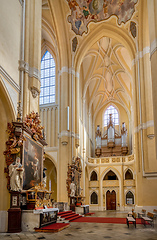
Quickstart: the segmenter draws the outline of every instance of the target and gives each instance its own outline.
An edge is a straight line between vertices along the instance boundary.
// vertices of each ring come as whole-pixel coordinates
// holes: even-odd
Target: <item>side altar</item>
[[[75,211],[76,211],[76,207],[81,207],[84,203],[84,199],[86,198],[82,196],[82,190],[80,182],[81,178],[82,170],[81,165],[81,161],[79,157],[75,157],[77,158],[73,159],[72,164],[68,164],[67,178],[66,182],[67,186],[68,197],[70,198],[70,210]]]
[[[32,112],[28,115],[27,115],[23,122],[18,117],[16,122],[8,123],[8,129],[7,127],[8,136],[8,140],[6,143],[6,149],[4,153],[6,157],[6,166],[4,170],[6,174],[7,180],[7,187],[10,193],[10,207],[8,210],[8,232],[21,232],[21,224],[23,221],[23,217],[24,215],[25,224],[28,225],[30,220],[34,218],[36,223],[35,227],[38,227],[42,224],[47,224],[50,219],[50,223],[56,219],[57,211],[50,211],[51,208],[52,210],[51,195],[52,192],[46,189],[45,180],[45,175],[43,167],[44,153],[44,148],[47,144],[44,137],[44,127],[41,126],[41,122],[38,113]],[[44,209],[46,210],[43,212],[38,212],[36,216],[34,211],[40,209]],[[47,212],[47,215],[44,216],[44,212]],[[28,224],[26,223],[28,218]],[[32,217],[27,217],[29,215]],[[28,229],[24,229],[25,231]]]

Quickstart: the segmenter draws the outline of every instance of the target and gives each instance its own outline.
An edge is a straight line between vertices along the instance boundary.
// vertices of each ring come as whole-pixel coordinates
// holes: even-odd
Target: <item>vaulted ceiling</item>
[[[132,103],[132,88],[131,65],[131,60],[128,52],[126,48],[122,44],[115,40],[107,37],[103,37],[92,46],[88,51],[83,60],[81,67],[81,74],[83,82],[83,96],[84,98],[88,97],[89,107],[89,111],[92,108],[93,113],[95,114],[104,106],[110,101],[121,104],[128,112]]]
[[[132,72],[131,68],[132,66],[132,60],[127,49],[122,44],[117,38],[114,38],[114,33],[112,34],[112,38],[106,37],[104,31],[104,36],[94,43],[86,53],[82,60],[79,74],[80,74],[81,85],[82,97],[87,100],[89,109],[92,113],[94,118],[102,108],[106,106],[110,102],[119,104],[124,108],[127,113],[131,113],[133,87]],[[86,38],[89,33],[85,33],[80,36],[76,35],[72,30],[71,23],[68,22],[68,17],[71,13],[69,5],[67,0],[42,0],[43,19],[42,40],[52,44],[51,45],[57,50],[57,40],[56,42],[57,31],[56,30],[58,26],[63,26],[63,25],[55,25],[55,20],[60,22],[59,14],[59,10],[61,10],[60,14],[64,23],[64,29],[66,34],[67,40],[65,44],[69,44],[71,50],[72,40],[75,37],[77,37],[78,45],[76,49],[76,54],[78,49]],[[130,23],[128,22],[120,27],[120,28],[130,34]],[[107,21],[110,23],[119,27],[117,21],[117,17],[113,16]],[[88,25],[89,32],[91,32],[99,25],[92,23]],[[51,9],[55,2],[56,9],[55,16],[53,16]],[[137,12],[135,11],[134,17],[137,17]],[[69,47],[65,45],[66,49]],[[54,17],[59,18],[56,20]]]

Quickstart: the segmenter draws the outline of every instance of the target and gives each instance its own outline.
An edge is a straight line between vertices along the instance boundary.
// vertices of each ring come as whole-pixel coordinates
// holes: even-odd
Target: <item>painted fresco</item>
[[[87,25],[92,21],[98,22],[109,18],[113,15],[116,15],[118,19],[119,26],[122,22],[125,23],[129,20],[130,20],[135,10],[135,5],[137,2],[137,0],[67,0],[68,3],[71,10],[71,14],[72,15],[68,16],[68,20],[72,25],[72,30],[77,34],[82,36],[83,32],[87,32]]]

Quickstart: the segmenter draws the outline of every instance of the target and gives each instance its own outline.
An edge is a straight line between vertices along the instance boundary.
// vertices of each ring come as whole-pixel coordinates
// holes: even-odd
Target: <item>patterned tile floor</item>
[[[136,230],[132,224],[128,229],[127,225],[123,224],[119,224],[97,223],[78,223],[74,222],[73,224],[71,221],[69,228],[67,228],[57,233],[46,233],[32,232],[10,233],[0,233],[0,239],[8,240],[12,239],[16,240],[21,239],[29,239],[31,240],[38,239],[69,240],[100,240],[104,239],[119,240],[157,240],[157,220],[156,220],[153,228],[150,226],[145,227],[143,226],[144,225],[138,224]],[[115,211],[105,211],[103,212],[95,212],[94,216],[105,217],[126,217],[127,213]]]

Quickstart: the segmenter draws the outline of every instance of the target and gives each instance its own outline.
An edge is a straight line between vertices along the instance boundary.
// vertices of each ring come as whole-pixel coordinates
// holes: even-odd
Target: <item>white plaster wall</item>
[[[0,12],[0,54],[0,64],[14,80],[18,85],[19,83],[19,72],[18,70],[19,64],[18,62],[20,58],[20,51],[21,31],[21,19],[22,7],[19,1],[15,0],[5,0],[2,5],[1,3]]]

